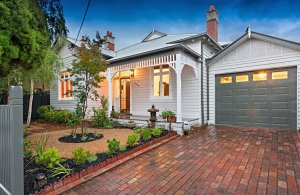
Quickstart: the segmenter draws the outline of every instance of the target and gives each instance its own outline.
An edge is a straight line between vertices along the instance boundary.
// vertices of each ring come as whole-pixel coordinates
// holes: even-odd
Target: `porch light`
[[[130,76],[133,77],[134,77],[134,69],[131,69],[130,72]]]

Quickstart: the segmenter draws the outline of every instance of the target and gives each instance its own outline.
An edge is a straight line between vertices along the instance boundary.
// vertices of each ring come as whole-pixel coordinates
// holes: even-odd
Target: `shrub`
[[[81,141],[85,142],[87,140],[87,136],[84,135],[81,137]]]
[[[48,167],[48,168],[52,168],[56,165],[63,161],[61,154],[58,151],[55,147],[47,149],[44,153],[43,151],[42,155],[36,158],[36,162],[39,164],[42,164]]]
[[[144,141],[147,141],[151,139],[151,131],[147,128],[146,128],[141,131],[141,135]]]
[[[152,131],[152,135],[156,137],[159,137],[162,133],[162,129],[161,129],[157,127],[155,127]]]
[[[136,134],[130,134],[132,135],[128,135],[127,143],[126,144],[130,147],[134,147],[136,144],[138,137],[138,135]]]
[[[125,151],[126,150],[126,146],[121,146],[119,150],[121,151]]]
[[[49,134],[45,134],[43,133],[41,137],[36,141],[35,149],[35,153],[37,157],[39,157],[45,152],[46,146],[47,143],[50,136]]]
[[[99,127],[105,127],[108,123],[109,125],[109,120],[107,112],[108,112],[108,98],[106,98],[103,94],[100,98],[101,108],[95,109],[97,108],[92,108],[94,114],[92,118],[94,119],[92,126],[93,125]]]
[[[114,138],[111,140],[107,140],[108,146],[108,150],[112,153],[110,154],[114,154],[116,151],[117,150],[119,149],[120,145],[120,141],[119,141]]]
[[[106,129],[112,129],[114,127],[110,124],[108,124],[103,127]]]
[[[53,169],[51,175],[48,176],[51,177],[55,177],[59,175],[63,175],[63,177],[59,179],[62,179],[71,173],[72,169],[67,168],[62,165],[59,163],[58,162],[58,167]]]
[[[140,127],[136,127],[134,130],[135,133],[137,134],[141,134],[142,128]]]
[[[90,152],[89,151],[85,151],[82,147],[78,147],[80,148],[73,150],[72,155],[73,153],[73,158],[76,165],[80,165],[84,164],[84,163],[87,159],[90,154]]]
[[[167,118],[169,116],[175,116],[176,115],[173,111],[165,109],[164,112],[163,110],[161,114],[162,118]]]
[[[46,106],[42,106],[38,107],[37,112],[39,116],[40,119],[42,119],[46,120],[45,114],[50,111],[55,109],[50,105],[44,105]]]
[[[87,160],[90,164],[91,163],[97,160],[97,156],[94,154],[93,154],[89,156],[88,155]]]
[[[30,141],[25,138],[23,138],[23,143],[24,153],[23,153],[25,157],[26,157],[32,156],[32,150],[27,149],[30,148],[32,144],[31,141]]]
[[[100,137],[100,134],[96,131],[95,130],[93,134],[95,135],[93,136],[97,138]]]

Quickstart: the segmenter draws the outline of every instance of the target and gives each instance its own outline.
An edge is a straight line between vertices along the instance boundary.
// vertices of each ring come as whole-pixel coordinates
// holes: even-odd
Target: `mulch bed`
[[[60,142],[69,143],[78,143],[89,142],[101,139],[102,137],[103,139],[103,134],[98,134],[100,135],[96,137],[93,133],[89,133],[84,135],[88,138],[84,141],[82,139],[82,134],[76,134],[76,137],[73,137],[73,135],[67,135],[62,137],[58,139]]]
[[[59,181],[63,176],[52,177],[52,178],[48,177],[52,172],[48,169],[44,167],[46,166],[36,164],[34,159],[30,157],[24,157],[24,193],[25,195],[30,194],[35,194],[33,193],[39,191],[44,188],[44,186],[49,186],[49,185]],[[91,163],[86,162],[82,165],[81,166],[77,166],[73,161],[73,159],[66,159],[66,161],[62,163],[61,164],[66,167],[69,168],[73,169],[71,173],[71,175],[78,173],[78,175],[81,171],[86,170],[90,167],[98,165],[102,162],[107,161],[113,157],[114,156],[134,150],[135,148],[147,143],[158,138],[160,138],[158,137],[153,137],[152,135],[152,138],[146,142],[141,137],[138,141],[138,144],[134,147],[128,147],[127,146],[126,151],[119,152],[121,151],[117,151],[117,153],[112,156],[113,155],[107,155],[104,153],[100,153],[96,154],[97,158],[97,160]],[[38,173],[43,173],[47,178],[47,183],[42,187],[34,190],[33,186],[33,182],[35,178]],[[169,132],[165,130],[160,136],[161,137],[166,136]]]

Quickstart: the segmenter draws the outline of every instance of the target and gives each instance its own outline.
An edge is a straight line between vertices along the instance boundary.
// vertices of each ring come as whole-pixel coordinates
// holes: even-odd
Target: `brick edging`
[[[97,165],[88,167],[87,169],[73,175],[64,178],[64,179],[44,187],[45,188],[39,191],[29,195],[45,195],[47,194],[52,195],[56,195],[62,193],[91,179],[109,170],[118,166],[123,163],[136,157],[154,148],[179,136],[175,131],[167,135],[148,142],[142,145],[138,146],[132,150],[118,155],[106,160],[102,162]]]

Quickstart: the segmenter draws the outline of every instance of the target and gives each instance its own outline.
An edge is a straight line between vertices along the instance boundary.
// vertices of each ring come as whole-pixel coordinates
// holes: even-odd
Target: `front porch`
[[[112,118],[110,119],[115,120],[122,124],[126,123],[130,120],[133,120],[136,124],[138,126],[143,126],[148,125],[148,122],[151,123],[149,120],[150,116],[150,113],[149,116],[136,115],[120,114],[119,118]],[[186,125],[191,126],[199,124],[199,118],[187,118],[183,117],[181,123],[180,121],[171,123],[174,132],[175,130],[179,135],[183,135],[183,125]],[[169,122],[165,121],[167,120],[161,117],[157,117],[156,126],[163,126],[167,129],[169,126]]]

